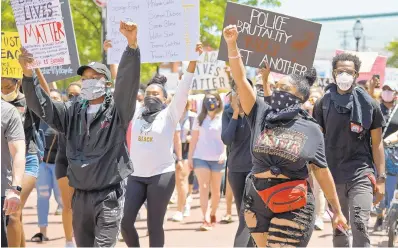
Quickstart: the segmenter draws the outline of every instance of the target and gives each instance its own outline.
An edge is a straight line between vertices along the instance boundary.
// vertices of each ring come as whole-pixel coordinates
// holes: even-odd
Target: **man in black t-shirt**
[[[376,202],[381,200],[384,195],[385,187],[385,164],[382,134],[382,128],[385,123],[379,104],[372,99],[363,88],[354,86],[357,78],[361,63],[356,56],[344,53],[333,58],[333,76],[336,83],[329,86],[324,97],[316,102],[313,115],[323,129],[325,140],[325,146],[327,162],[334,179],[343,213],[352,225],[353,247],[370,247],[370,241],[367,227],[373,200],[373,192],[376,191]],[[335,230],[333,239],[334,247],[349,247],[349,238],[339,231]],[[374,176],[375,172],[378,176],[376,181]]]

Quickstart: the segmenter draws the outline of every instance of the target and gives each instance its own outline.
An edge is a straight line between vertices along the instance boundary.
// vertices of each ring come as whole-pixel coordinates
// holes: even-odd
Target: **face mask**
[[[278,112],[283,109],[287,108],[300,104],[302,100],[299,98],[287,92],[281,91],[274,91],[271,97],[271,107]]]
[[[205,107],[207,110],[208,111],[214,111],[218,106],[217,99],[213,98],[205,98],[203,103]]]
[[[144,106],[149,110],[147,111],[151,113],[155,112],[158,112],[164,109],[164,104],[159,98],[152,96],[146,96],[144,99]]]
[[[387,90],[383,90],[381,96],[384,102],[388,102],[388,103],[393,101],[394,99],[394,91]]]
[[[338,74],[336,78],[336,83],[339,88],[343,91],[346,91],[350,89],[354,81],[354,77],[345,72]]]
[[[2,99],[7,102],[9,102],[14,101],[17,97],[18,95],[17,90],[15,90],[13,91],[8,94],[3,94],[2,92],[1,96],[2,94]]]
[[[104,79],[87,79],[82,81],[81,97],[86,100],[93,100],[105,95],[106,92],[105,81]]]

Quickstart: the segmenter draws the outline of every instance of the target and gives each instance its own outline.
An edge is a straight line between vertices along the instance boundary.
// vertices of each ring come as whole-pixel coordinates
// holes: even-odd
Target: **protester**
[[[314,117],[322,128],[325,138],[326,158],[335,182],[343,213],[351,224],[353,240],[353,247],[370,247],[370,239],[368,229],[368,223],[373,200],[373,192],[376,191],[375,204],[383,198],[385,189],[385,163],[382,133],[382,128],[385,124],[381,110],[378,105],[362,87],[356,87],[355,82],[362,62],[354,55],[344,53],[334,57],[332,64],[335,84],[330,84],[323,98],[319,99],[314,107]],[[333,243],[335,247],[349,247],[349,237],[339,230],[334,229]],[[373,176],[377,172],[377,181]]]
[[[43,130],[45,139],[44,160],[39,167],[39,173],[36,185],[37,195],[37,205],[38,225],[40,229],[40,232],[34,235],[31,239],[34,242],[39,242],[48,241],[47,230],[48,225],[49,205],[52,190],[54,193],[54,197],[59,206],[62,208],[62,203],[61,196],[57,181],[55,174],[55,162],[58,146],[57,132],[46,124],[43,122],[39,129]],[[57,90],[51,90],[50,95],[51,99],[55,101],[62,101],[61,93]]]
[[[261,99],[257,98],[254,91],[247,80],[244,66],[237,43],[238,31],[236,25],[229,25],[224,30],[224,37],[227,44],[229,60],[233,77],[236,82],[241,105],[251,127],[251,148],[253,165],[252,174],[247,180],[244,198],[244,214],[247,226],[258,247],[288,245],[298,247],[306,247],[313,231],[314,207],[314,198],[305,181],[308,177],[307,164],[312,168],[335,213],[334,226],[338,224],[347,229],[346,220],[342,213],[332,178],[325,159],[323,137],[318,126],[312,118],[301,108],[301,104],[307,100],[309,95],[309,89],[316,79],[316,72],[310,69],[306,76],[290,75],[283,78],[275,85],[277,90],[273,92],[270,105]],[[297,200],[292,203],[280,201],[287,197]],[[292,189],[296,187],[301,188],[300,193],[292,194]]]
[[[22,210],[31,192],[35,186],[39,168],[39,160],[43,155],[42,144],[43,144],[40,136],[38,130],[40,123],[40,118],[26,106],[26,102],[25,95],[20,92],[19,80],[10,78],[2,78],[1,83],[2,99],[16,107],[19,111],[22,117],[22,121],[24,126],[26,150],[26,156],[25,175],[22,184],[22,191],[20,195],[21,201],[21,208],[10,216],[7,228],[8,242],[10,247],[25,247],[25,238],[22,221]]]
[[[17,109],[11,104],[1,100],[1,162],[1,247],[8,247],[9,245],[7,238],[6,228],[8,216],[16,212],[21,208],[22,204],[20,197],[22,189],[21,187],[25,170],[25,134],[20,114],[19,114]]]
[[[235,236],[234,247],[243,247],[254,246],[250,240],[250,235],[249,231],[246,227],[244,217],[241,213],[241,209],[242,199],[244,191],[246,179],[252,168],[250,149],[250,127],[244,115],[244,113],[240,104],[239,98],[235,84],[232,84],[231,99],[231,104],[224,110],[222,118],[222,132],[221,136],[223,143],[227,146],[228,154],[227,158],[228,178],[232,189],[239,218],[239,225]]]
[[[205,95],[202,106],[202,110],[195,120],[192,132],[192,139],[190,144],[188,158],[190,167],[194,169],[199,183],[200,203],[203,216],[203,224],[199,227],[203,231],[211,230],[216,223],[216,214],[220,198],[220,189],[222,176],[222,172],[226,158],[226,151],[221,139],[223,103],[219,94],[214,91]],[[209,197],[209,190],[211,193],[211,204],[210,219],[207,214]]]
[[[105,65],[95,62],[79,68],[77,73],[82,77],[82,90],[81,94],[83,101],[74,100],[70,106],[60,102],[52,101],[46,93],[39,86],[37,80],[29,66],[33,61],[32,56],[25,49],[21,49],[20,63],[24,74],[22,85],[27,99],[28,106],[54,129],[66,135],[66,152],[68,160],[68,178],[71,186],[75,188],[74,199],[72,204],[73,214],[73,228],[77,246],[115,246],[123,209],[124,195],[124,178],[131,174],[133,170],[128,154],[125,137],[129,122],[134,112],[139,84],[140,72],[140,53],[137,43],[137,25],[120,22],[120,31],[127,39],[128,45],[122,56],[118,70],[117,81],[114,96],[110,94],[106,88],[107,82],[111,81],[110,73]]]
[[[138,234],[135,225],[137,215],[142,205],[147,200],[149,243],[150,247],[164,247],[164,236],[163,223],[169,201],[173,192],[175,185],[175,170],[183,170],[182,157],[178,157],[176,164],[173,155],[173,138],[176,127],[184,111],[192,81],[193,75],[196,65],[196,61],[191,61],[188,67],[183,79],[179,84],[175,95],[170,104],[166,106],[167,93],[164,86],[167,80],[165,76],[157,75],[151,79],[146,89],[144,101],[144,107],[137,111],[132,120],[132,124],[130,156],[134,165],[134,171],[128,179],[125,206],[125,210],[122,222],[122,234],[126,244],[130,247],[140,247]],[[202,54],[202,46],[200,43],[196,48],[197,53]]]
[[[180,120],[177,124],[177,127],[174,139],[178,141],[174,143],[174,148],[178,157],[182,158],[182,163],[183,167],[179,170],[176,170],[176,187],[178,195],[177,202],[177,212],[173,215],[172,220],[178,222],[182,221],[184,217],[188,217],[190,214],[190,203],[187,199],[189,200],[188,189],[188,177],[190,173],[188,162],[188,156],[189,146],[191,138],[191,132],[194,122],[194,118],[189,110],[191,105],[187,101],[184,111]]]
[[[393,197],[393,195],[398,179],[398,151],[396,147],[397,139],[396,133],[398,130],[398,115],[396,97],[397,97],[398,87],[397,83],[386,81],[382,88],[381,98],[381,102],[380,107],[386,122],[387,123],[383,131],[383,136],[385,149],[386,169],[387,174],[385,190],[386,194],[384,200],[382,200],[378,209],[378,216],[373,230],[380,231],[382,228],[383,221],[385,214],[385,209],[388,208]]]

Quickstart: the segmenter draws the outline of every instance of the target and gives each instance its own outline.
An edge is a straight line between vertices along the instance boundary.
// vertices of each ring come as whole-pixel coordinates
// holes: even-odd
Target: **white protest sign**
[[[34,68],[39,68],[53,66],[66,65],[70,64],[70,59],[65,31],[60,4],[60,0],[13,0],[11,3],[18,31],[22,45],[31,53],[35,59],[35,63],[31,65]]]
[[[197,64],[193,81],[192,86],[192,90],[202,90],[219,89],[223,88],[230,89],[229,79],[227,74],[225,70],[226,65],[224,61],[217,60],[218,55],[218,51],[210,51],[208,52],[204,52],[199,58]],[[189,62],[183,61],[184,68],[187,68]]]
[[[354,55],[355,55],[360,59],[361,63],[361,65],[359,73],[367,72],[371,72],[374,64],[378,56],[378,53],[376,52],[363,52],[349,51],[337,50],[336,53],[339,54],[345,52],[343,53],[348,53]]]
[[[112,47],[108,51],[108,64],[118,64],[127,45],[126,39],[119,31],[120,21],[136,22],[138,26],[138,44],[140,48],[141,56],[141,62],[145,63],[187,61],[194,60],[198,57],[195,51],[196,44],[199,40],[200,33],[199,32],[199,0],[118,0],[116,1],[109,1],[107,5],[107,26],[108,34],[107,39],[112,40]]]
[[[398,85],[398,68],[386,68],[385,71],[385,82],[389,81],[394,82]]]
[[[179,74],[177,73],[163,73],[163,74],[167,79],[167,81],[165,87],[167,91],[173,92],[177,89],[179,82]]]

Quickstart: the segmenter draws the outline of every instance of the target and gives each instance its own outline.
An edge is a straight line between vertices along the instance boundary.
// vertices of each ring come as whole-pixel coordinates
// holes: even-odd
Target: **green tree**
[[[80,64],[85,64],[91,61],[102,61],[101,38],[101,9],[95,5],[93,1],[89,0],[70,0],[72,15],[80,60]],[[201,40],[206,45],[215,48],[219,46],[223,24],[226,5],[226,0],[200,0],[200,18],[201,22],[200,26]],[[13,14],[12,9],[10,4],[10,0],[1,0],[1,14],[2,18],[1,27],[1,31],[17,31]],[[141,81],[146,82],[155,74],[158,64],[141,64]],[[232,0],[232,1],[254,6],[261,5],[261,6],[280,5],[279,0]],[[65,85],[70,82],[77,80],[79,77],[74,77],[63,82],[59,85]]]
[[[386,50],[392,53],[391,58],[390,56],[387,62],[388,67],[389,66],[398,68],[398,39],[394,39],[396,40],[390,42],[386,48]]]

